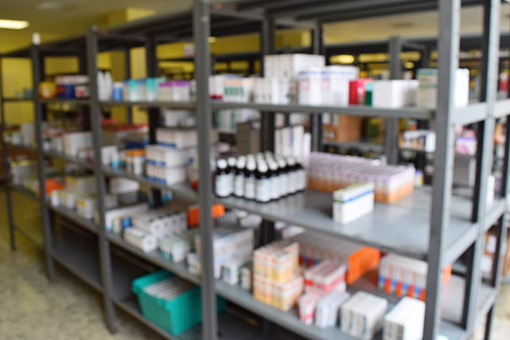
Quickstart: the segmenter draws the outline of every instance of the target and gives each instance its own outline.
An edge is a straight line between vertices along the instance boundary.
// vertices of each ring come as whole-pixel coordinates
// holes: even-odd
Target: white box
[[[113,230],[113,220],[117,219],[130,216],[134,214],[146,211],[150,208],[147,203],[141,203],[135,205],[123,208],[120,208],[108,211],[105,214],[105,222],[106,230]],[[95,217],[95,223],[99,223],[98,216],[96,210]]]
[[[178,167],[170,168],[158,166],[150,164],[147,164],[146,171],[147,177],[151,180],[165,184],[171,185],[183,182],[187,180],[187,174],[186,167]]]
[[[92,133],[87,131],[82,132],[77,132],[65,133],[63,137],[64,145],[64,152],[66,156],[85,158],[91,151],[93,147],[92,138]]]
[[[414,80],[377,80],[373,82],[372,106],[376,108],[401,108],[413,105],[416,99],[416,93],[418,86],[418,81]]]
[[[159,145],[147,145],[145,148],[146,153],[145,157],[147,162],[154,165],[166,167],[172,167],[181,166],[189,164],[190,160],[189,153],[190,155],[190,150],[186,149],[176,149]]]
[[[335,222],[345,224],[355,220],[373,211],[374,207],[374,184],[365,182],[348,186],[348,187],[333,192],[333,218]]]
[[[341,106],[349,106],[349,82],[358,78],[359,74],[359,68],[352,66],[328,66],[321,71],[321,87],[322,105]]]
[[[133,227],[125,228],[123,237],[126,243],[130,244],[140,249],[145,253],[153,251],[158,248],[158,243],[157,238],[153,235],[143,230]]]
[[[438,77],[438,69],[419,69],[417,72],[417,78],[419,82],[419,86],[417,94],[417,106],[434,109],[437,107]],[[466,107],[469,103],[469,80],[470,78],[469,69],[457,69],[455,82],[454,102],[456,107]]]
[[[299,84],[298,103],[302,105],[321,105],[322,101],[322,82],[321,69],[317,68],[311,68],[310,70],[299,72]]]
[[[422,301],[414,299],[405,296],[384,318],[383,336],[383,340],[421,340],[423,335],[425,312],[425,303]]]

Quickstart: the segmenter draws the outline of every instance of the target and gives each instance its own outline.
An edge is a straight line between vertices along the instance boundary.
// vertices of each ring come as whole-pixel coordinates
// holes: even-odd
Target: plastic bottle
[[[268,178],[268,166],[266,162],[259,162],[258,165],[256,175],[256,201],[262,203],[268,203],[271,199],[271,193],[272,193],[270,176]]]
[[[287,165],[286,169],[289,176],[289,182],[290,180],[289,187],[289,193],[292,194],[296,193],[298,191],[299,179],[299,175],[295,168],[296,163],[294,159],[295,158],[289,157],[287,159]]]
[[[241,198],[245,196],[244,188],[245,184],[246,157],[242,156],[240,156],[237,161],[236,166],[235,176],[234,183],[234,195],[237,197],[241,197]]]
[[[273,200],[277,200],[280,198],[281,192],[281,181],[279,176],[278,175],[278,167],[277,163],[273,160],[272,160],[268,162],[269,168],[268,176],[270,176],[271,195],[271,199]]]
[[[252,200],[256,199],[256,185],[255,181],[256,181],[255,175],[256,165],[255,160],[251,158],[249,158],[247,162],[247,164],[245,174],[245,180],[244,195],[245,199]]]
[[[231,192],[230,175],[227,171],[227,161],[224,159],[219,159],[217,162],[217,169],[215,173],[215,192],[216,196],[223,198],[230,196]]]
[[[227,168],[228,172],[230,175],[230,188],[231,186],[230,194],[233,194],[234,192],[234,184],[236,173],[236,165],[237,161],[235,157],[229,157],[227,161],[228,162],[228,166]]]
[[[280,178],[280,197],[284,197],[290,194],[289,182],[290,182],[289,176],[287,172],[285,159],[284,161],[283,157],[278,159],[278,164],[279,168],[278,171],[278,175]]]

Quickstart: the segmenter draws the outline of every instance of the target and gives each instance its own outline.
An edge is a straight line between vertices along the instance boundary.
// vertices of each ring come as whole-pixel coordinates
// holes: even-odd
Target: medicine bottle
[[[304,168],[300,163],[296,161],[295,169],[298,174],[298,186],[297,190],[300,192],[305,191],[307,186],[307,177],[306,172]]]
[[[247,162],[245,173],[245,180],[244,195],[245,199],[252,200],[256,199],[256,185],[255,181],[256,181],[255,175],[256,165],[255,161],[253,158],[249,158]]]
[[[216,196],[223,198],[230,196],[231,192],[230,181],[230,175],[227,171],[227,161],[224,159],[219,159],[217,162],[217,169],[215,175],[215,192]]]
[[[280,198],[281,192],[281,181],[279,176],[278,175],[278,167],[277,163],[273,160],[272,160],[268,162],[269,169],[268,176],[270,177],[271,195],[271,200],[276,200]]]
[[[245,184],[246,157],[244,156],[240,156],[237,160],[236,167],[234,183],[234,195],[237,197],[241,197],[241,198],[245,196],[244,190]]]
[[[271,186],[270,177],[268,177],[268,166],[266,162],[262,161],[258,163],[256,175],[256,201],[258,202],[265,203],[271,201]]]
[[[234,192],[234,185],[236,169],[236,163],[237,161],[235,157],[229,157],[227,161],[228,163],[227,171],[230,175],[230,183],[231,189],[230,194],[233,194]]]
[[[292,157],[288,157],[287,160],[287,164],[286,168],[288,176],[289,181],[288,186],[289,184],[289,194],[293,194],[297,192],[298,180],[298,174],[295,168],[295,161]]]
[[[289,182],[290,182],[289,176],[287,172],[286,166],[287,166],[285,161],[283,158],[279,158],[278,161],[278,165],[279,167],[278,172],[278,176],[280,179],[280,197],[284,197],[290,194],[289,186],[290,186]]]

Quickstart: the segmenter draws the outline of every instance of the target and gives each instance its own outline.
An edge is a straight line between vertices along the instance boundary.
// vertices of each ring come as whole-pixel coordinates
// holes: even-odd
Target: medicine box
[[[64,152],[66,156],[85,158],[81,156],[88,154],[91,149],[92,151],[92,132],[68,132],[63,135],[64,148]]]
[[[253,266],[254,274],[264,278],[278,282],[286,282],[292,277],[298,264],[299,249],[299,245],[297,242],[287,241],[277,241],[263,247],[257,249],[253,254]]]
[[[81,194],[77,195],[76,202],[76,206],[77,214],[82,217],[87,219],[91,219],[94,217],[96,206],[97,197],[93,194]],[[106,194],[104,197],[105,210],[109,210],[118,207],[118,200],[116,195]]]
[[[417,80],[375,80],[373,84],[372,106],[375,108],[401,108],[415,105],[416,101],[416,95],[419,83]]]
[[[162,256],[171,261],[176,263],[185,260],[190,250],[190,242],[187,240],[178,236],[172,236],[168,237],[159,239],[159,246]]]
[[[438,69],[417,69],[417,79],[419,83],[417,94],[417,106],[434,109],[437,107],[438,79]],[[469,69],[457,69],[456,71],[454,95],[454,103],[455,107],[466,107],[469,103],[469,90],[470,74]]]
[[[409,258],[395,254],[389,254],[381,259],[379,270],[378,287],[389,294],[394,294],[400,297],[406,296],[416,298],[424,301],[426,292],[426,285],[428,265],[425,261]]]
[[[182,129],[160,128],[156,128],[156,140],[159,145],[180,149],[185,148],[193,147],[197,147],[198,143],[198,137],[196,129]]]
[[[158,243],[157,238],[153,235],[141,229],[133,227],[128,227],[124,231],[123,237],[126,243],[130,244],[146,253],[156,250],[158,247]]]
[[[326,294],[333,290],[345,291],[346,287],[345,282],[346,266],[342,264],[336,263],[330,260],[326,260],[310,269],[304,270],[305,290],[307,292],[316,292],[320,294]]]
[[[403,297],[400,301],[384,318],[383,335],[383,340],[421,340],[423,336],[425,313],[425,302],[413,298]]]
[[[190,159],[189,157],[190,151],[185,149],[176,149],[158,145],[148,145],[145,149],[145,155],[147,163],[159,166],[168,167],[174,167],[186,165],[189,163]]]
[[[318,302],[321,298],[321,294],[317,292],[309,292],[299,297],[298,302],[298,307],[299,317],[300,321],[307,325],[311,325],[315,319],[315,312],[316,306]]]
[[[350,82],[358,78],[359,74],[359,68],[352,66],[328,66],[321,69],[321,105],[340,106],[349,106]]]
[[[382,329],[384,316],[387,310],[388,302],[386,299],[363,292],[359,291],[353,295],[351,299],[350,299],[341,306],[341,328],[343,332],[360,339],[369,340]]]
[[[364,182],[363,183],[353,184],[343,189],[336,190],[333,194],[333,220],[338,223],[346,224],[359,218],[373,211],[374,207],[374,183]]]
[[[320,234],[314,232],[306,231],[288,240],[299,243],[299,264],[306,268],[311,267],[323,261],[328,260],[345,265],[347,267],[346,280],[346,284],[352,284],[367,272],[375,268],[379,265],[380,255],[380,251],[377,249]]]
[[[345,302],[350,298],[350,294],[348,292],[342,291],[333,290],[333,291],[321,297],[316,306],[315,313],[315,325],[320,328],[324,328],[333,327],[337,325],[339,321],[340,307]]]
[[[96,185],[95,176],[65,176],[64,181],[66,190],[73,192],[77,194],[90,193],[96,191]]]
[[[146,170],[147,177],[151,180],[164,184],[171,185],[183,182],[187,180],[187,174],[186,167],[180,166],[182,167],[175,167],[171,168],[153,165],[147,163]]]
[[[121,218],[129,217],[134,214],[147,211],[149,207],[147,203],[141,203],[127,207],[110,210],[105,213],[105,222],[106,230],[111,231],[113,228],[113,224],[114,220],[123,219]],[[95,223],[99,223],[98,216],[97,217],[97,210],[94,217],[95,219]]]

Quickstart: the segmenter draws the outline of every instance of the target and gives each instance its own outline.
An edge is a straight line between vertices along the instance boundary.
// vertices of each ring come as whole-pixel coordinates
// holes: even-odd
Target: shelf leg
[[[115,309],[113,302],[112,283],[113,279],[112,274],[112,267],[110,247],[105,224],[105,204],[106,184],[105,175],[103,170],[101,149],[103,144],[102,138],[101,115],[101,109],[99,104],[97,82],[97,58],[98,50],[97,27],[93,26],[88,30],[86,38],[88,70],[90,82],[90,115],[92,132],[94,143],[94,168],[96,180],[97,204],[98,215],[99,217],[98,234],[99,244],[98,242],[103,294],[103,300],[106,319],[108,329],[113,335],[117,331],[115,323],[116,320]]]
[[[443,266],[443,251],[445,247],[445,237],[449,228],[452,181],[453,173],[454,137],[452,119],[454,108],[455,78],[458,65],[458,60],[460,25],[460,14],[461,0],[439,0],[439,25],[440,31],[438,44],[441,57],[438,62],[438,96],[436,116],[436,127],[437,145],[434,163],[435,172],[434,176],[429,240],[428,263],[425,321],[423,340],[436,340],[441,320],[440,310]]]

